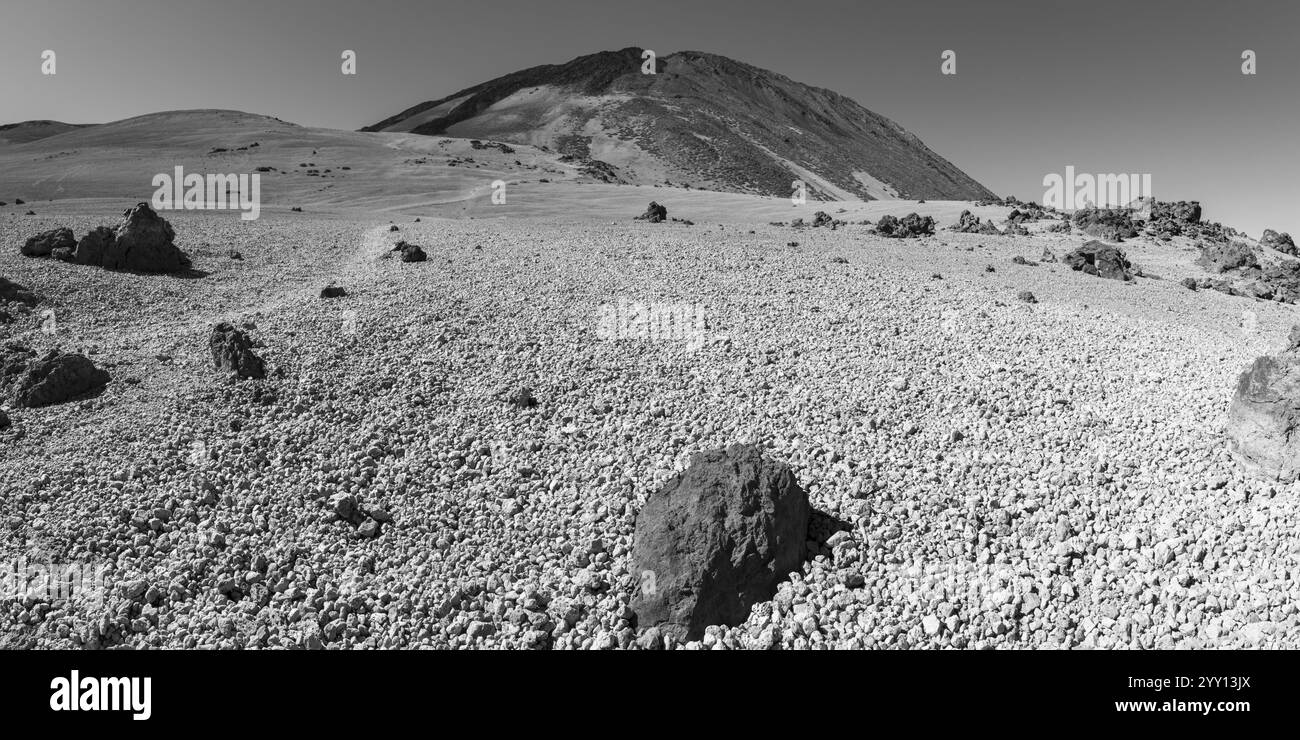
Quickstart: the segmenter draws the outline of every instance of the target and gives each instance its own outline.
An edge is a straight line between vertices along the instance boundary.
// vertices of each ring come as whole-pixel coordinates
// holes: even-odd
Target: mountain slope
[[[679,52],[658,59],[654,75],[641,74],[641,49],[631,48],[583,56],[564,64],[533,67],[412,107],[362,130],[400,132],[498,140],[551,148],[583,165],[587,172],[609,182],[648,184],[668,182],[718,190],[788,196],[792,179],[808,183],[810,197],[845,199],[927,198],[968,200],[992,197],[992,193],[895,123],[830,90],[808,86],[771,72],[716,55],[698,52]]]

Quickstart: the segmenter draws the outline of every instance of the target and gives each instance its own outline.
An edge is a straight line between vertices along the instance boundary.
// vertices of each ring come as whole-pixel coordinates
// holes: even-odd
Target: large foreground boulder
[[[148,203],[141,203],[125,211],[123,219],[117,228],[113,242],[103,245],[102,266],[109,269],[122,269],[156,273],[177,272],[190,267],[190,261],[174,243],[174,232],[169,223],[155,212]]]
[[[28,239],[20,249],[22,255],[30,257],[43,257],[50,256],[55,249],[74,249],[76,242],[73,232],[67,228],[57,228],[36,235]]]
[[[637,516],[632,555],[639,586],[631,604],[641,628],[657,628],[664,634],[687,640],[700,639],[709,625],[740,625],[748,616],[753,604],[772,598],[779,583],[804,561],[810,510],[808,500],[788,466],[763,458],[759,447],[735,445],[696,454],[688,468],[651,496]]]
[[[1117,247],[1094,240],[1084,244],[1064,257],[1064,261],[1071,269],[1100,277],[1127,281],[1131,279],[1131,265],[1122,251]]]
[[[214,327],[210,336],[209,345],[214,364],[217,369],[236,373],[239,377],[261,379],[265,377],[265,368],[264,361],[252,351],[252,343],[246,333],[227,322],[222,322]]]
[[[111,379],[109,373],[94,366],[90,360],[82,355],[52,350],[40,358],[29,360],[24,370],[18,374],[10,391],[15,404],[24,407],[39,407],[63,402],[97,389],[107,384]]]
[[[1241,375],[1228,413],[1227,434],[1231,454],[1249,474],[1262,479],[1291,482],[1300,477],[1300,434],[1295,433],[1300,426],[1300,325],[1291,329],[1286,347],[1278,354],[1261,356]]]

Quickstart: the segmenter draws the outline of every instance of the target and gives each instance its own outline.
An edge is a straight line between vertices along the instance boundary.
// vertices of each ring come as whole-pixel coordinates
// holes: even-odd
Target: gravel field
[[[1222,432],[1236,377],[1254,357],[1277,348],[1296,319],[1296,307],[1182,288],[1179,279],[1204,275],[1187,240],[1124,243],[1130,258],[1152,275],[1125,284],[1040,261],[1045,247],[1060,256],[1088,238],[1061,234],[1010,237],[948,233],[920,239],[880,239],[865,226],[797,230],[758,222],[677,224],[595,220],[560,226],[553,219],[395,220],[274,212],[248,224],[228,214],[167,213],[197,272],[188,277],[131,274],[20,256],[16,247],[35,232],[66,225],[79,234],[118,215],[125,205],[35,205],[36,217],[0,214],[0,273],[46,298],[58,331],[43,335],[34,316],[0,328],[14,339],[86,353],[114,379],[100,396],[45,408],[8,410],[14,427],[0,433],[0,554],[10,559],[37,549],[57,558],[104,563],[111,591],[101,603],[0,600],[0,647],[324,648],[649,648],[633,626],[632,524],[644,500],[697,452],[744,440],[792,467],[817,513],[809,561],[738,627],[715,627],[683,648],[1100,648],[1293,647],[1300,644],[1297,487],[1250,482],[1230,460]],[[611,338],[599,326],[602,308],[622,301],[705,315],[703,337]],[[207,335],[218,321],[246,324],[270,370],[266,381],[234,380],[213,369]],[[429,260],[406,264],[388,255],[398,238],[422,246]],[[370,512],[361,527],[335,514],[343,507]],[[339,299],[318,296],[331,283],[347,290]]]

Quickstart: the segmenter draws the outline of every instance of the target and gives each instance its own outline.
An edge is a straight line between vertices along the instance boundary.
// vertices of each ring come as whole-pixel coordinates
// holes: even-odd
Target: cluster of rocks
[[[1073,224],[1086,234],[1110,242],[1121,242],[1125,239],[1138,236],[1139,232],[1131,217],[1130,211],[1125,208],[1084,208],[1075,212],[1072,218]]]
[[[1289,303],[1300,302],[1300,264],[1292,260],[1278,260],[1263,264],[1255,249],[1246,241],[1197,241],[1199,253],[1196,264],[1215,274],[1214,278],[1185,278],[1181,284],[1191,289],[1211,289],[1230,295]]]
[[[1263,247],[1271,249],[1292,256],[1300,256],[1297,251],[1297,248],[1291,236],[1287,233],[1279,233],[1271,229],[1265,229],[1259,243]]]
[[[64,402],[102,388],[112,379],[108,372],[96,367],[86,356],[53,349],[41,355],[25,345],[11,343],[0,349],[0,381],[6,394],[17,407],[40,407]]]
[[[912,238],[934,235],[935,220],[929,216],[922,217],[915,213],[911,213],[901,219],[891,215],[882,216],[873,231],[878,235],[891,238]]]
[[[191,261],[174,243],[174,231],[169,223],[152,210],[148,203],[140,203],[124,212],[122,221],[114,228],[103,226],[97,227],[78,240],[69,228],[56,228],[31,237],[21,248],[21,254],[30,257],[52,257],[62,261],[105,268],[155,273],[175,273],[191,268]]]
[[[497,149],[504,154],[513,154],[516,150],[512,147],[500,142],[489,142],[485,143],[479,140],[470,140],[470,144],[471,148],[476,150]]]
[[[1133,267],[1122,250],[1112,245],[1106,244],[1100,241],[1092,240],[1067,254],[1063,261],[1074,270],[1103,278],[1130,281],[1133,276]]]
[[[378,507],[365,508],[354,494],[339,493],[334,495],[330,501],[330,508],[336,520],[346,522],[355,527],[358,535],[367,538],[374,538],[380,536],[382,524],[392,522],[392,517],[385,509]]]
[[[950,230],[960,233],[968,233],[994,235],[1001,235],[1002,232],[995,226],[991,220],[987,221],[983,221],[978,217],[974,216],[969,210],[963,210],[960,215],[956,224]]]
[[[427,255],[421,247],[409,243],[404,240],[399,240],[394,246],[391,251],[397,253],[400,260],[405,263],[418,262],[422,262],[427,260]]]

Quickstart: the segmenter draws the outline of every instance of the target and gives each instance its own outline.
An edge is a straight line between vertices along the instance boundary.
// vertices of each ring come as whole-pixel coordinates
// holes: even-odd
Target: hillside
[[[552,149],[608,182],[636,184],[674,184],[721,191],[787,196],[794,178],[808,183],[811,197],[842,200],[911,198],[977,200],[993,194],[894,122],[833,91],[804,85],[789,78],[714,54],[685,51],[658,58],[655,75],[642,74],[642,49],[629,48],[580,57],[565,64],[533,67],[410,108],[363,129],[498,140]]]

